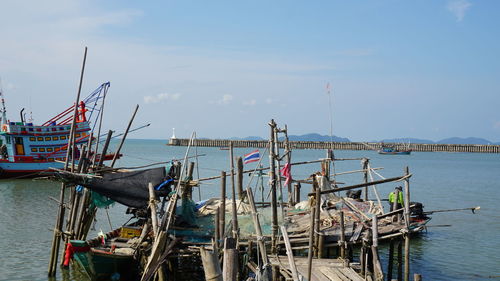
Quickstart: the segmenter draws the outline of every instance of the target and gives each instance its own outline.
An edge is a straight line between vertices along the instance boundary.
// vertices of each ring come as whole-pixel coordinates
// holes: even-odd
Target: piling
[[[238,266],[238,251],[236,248],[236,239],[228,237],[229,238],[225,238],[224,248],[223,269],[223,281],[232,281],[237,280]]]

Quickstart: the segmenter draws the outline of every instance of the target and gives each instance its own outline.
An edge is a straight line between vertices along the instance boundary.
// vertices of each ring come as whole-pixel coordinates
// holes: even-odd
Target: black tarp
[[[88,188],[115,201],[130,207],[143,208],[147,206],[149,199],[148,183],[152,183],[154,187],[155,187],[162,183],[166,176],[165,169],[162,167],[150,169],[127,172],[107,173],[101,178],[95,178],[88,182],[79,184]],[[159,191],[155,191],[156,196],[167,196],[170,190],[169,188],[163,188]]]

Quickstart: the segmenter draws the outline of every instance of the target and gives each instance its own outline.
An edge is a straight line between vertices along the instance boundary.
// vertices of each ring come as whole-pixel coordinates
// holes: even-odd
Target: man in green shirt
[[[404,204],[402,188],[401,186],[397,186],[394,191],[389,194],[389,197],[390,211],[392,211],[400,209]],[[398,193],[398,196],[396,209],[394,209],[394,203],[396,200],[396,193]]]

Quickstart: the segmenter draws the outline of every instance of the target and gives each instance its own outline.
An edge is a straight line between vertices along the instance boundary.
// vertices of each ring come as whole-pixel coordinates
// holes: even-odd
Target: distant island
[[[456,137],[452,137],[436,141],[426,139],[412,138],[398,138],[378,140],[373,140],[368,142],[375,142],[398,143],[404,143],[433,144],[467,144],[490,145],[500,145],[500,142],[492,142],[488,140],[482,138],[470,137],[464,138]],[[290,141],[310,141],[327,142],[332,140],[331,136],[326,135],[322,135],[315,133],[308,133],[310,134],[298,135],[290,135],[289,138]],[[229,140],[265,140],[264,138],[257,136],[247,136],[249,137],[240,138],[234,137]],[[333,142],[351,142],[351,140],[343,137],[333,136]],[[283,140],[281,137],[279,141]]]

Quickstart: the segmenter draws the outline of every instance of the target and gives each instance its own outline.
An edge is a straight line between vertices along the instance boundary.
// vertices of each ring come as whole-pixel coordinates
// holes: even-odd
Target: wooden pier
[[[411,143],[409,147],[412,151],[421,152],[459,152],[482,153],[500,153],[500,145],[487,145],[465,144],[429,144]],[[381,143],[376,143],[372,142],[368,143],[358,142],[333,142],[307,141],[289,141],[290,147],[292,149],[323,149],[346,150],[372,150],[381,148]],[[235,147],[266,148],[269,142],[266,140],[238,140],[216,139],[198,139],[194,141],[194,146],[205,147],[219,147],[224,148],[229,147],[230,142]],[[171,138],[167,145],[174,146],[188,146],[190,140],[188,139]],[[398,149],[404,149],[409,148],[407,144],[395,143],[384,143],[388,145],[392,145]],[[280,148],[284,148],[284,142],[279,142],[277,143]]]

